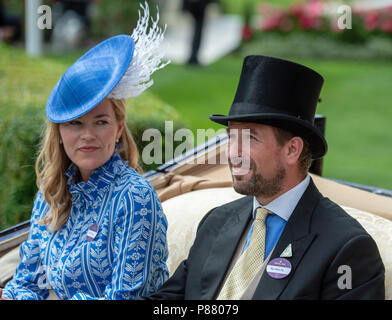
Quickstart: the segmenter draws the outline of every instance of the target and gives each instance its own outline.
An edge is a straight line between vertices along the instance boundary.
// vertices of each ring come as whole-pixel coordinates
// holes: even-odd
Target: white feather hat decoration
[[[127,99],[131,97],[135,97],[139,95],[153,84],[153,80],[149,78],[154,72],[165,67],[170,61],[163,62],[162,60],[165,54],[166,50],[161,46],[164,39],[164,34],[166,30],[166,24],[163,31],[158,25],[159,17],[159,11],[155,20],[151,18],[152,24],[149,28],[150,12],[146,1],[144,7],[141,3],[142,13],[139,9],[139,18],[136,26],[131,35],[135,43],[135,47],[131,63],[128,68],[123,77],[108,96],[108,98],[121,99]]]

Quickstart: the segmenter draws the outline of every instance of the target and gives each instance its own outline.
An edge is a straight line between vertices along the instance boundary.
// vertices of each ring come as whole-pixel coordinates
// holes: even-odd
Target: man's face
[[[240,122],[230,122],[227,130],[229,137],[229,141],[227,153],[231,172],[233,180],[233,186],[236,191],[241,194],[254,196],[264,198],[272,198],[282,190],[284,180],[286,176],[286,170],[284,166],[282,148],[276,140],[274,130],[271,126],[254,123]]]

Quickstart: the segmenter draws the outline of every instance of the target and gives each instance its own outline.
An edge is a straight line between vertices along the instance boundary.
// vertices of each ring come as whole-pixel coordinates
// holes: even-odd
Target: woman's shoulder
[[[144,187],[153,188],[148,180],[144,177],[138,172],[134,169],[124,163],[121,167],[121,169],[118,175],[117,174],[117,179],[116,183],[118,184],[122,184],[126,186],[130,185]]]
[[[34,202],[31,214],[30,221],[30,226],[31,230],[30,232],[32,235],[39,234],[46,231],[47,229],[45,225],[41,223],[45,217],[49,210],[49,206],[44,197],[43,193],[42,193],[39,189],[34,198]]]
[[[127,165],[124,165],[121,171],[116,180],[116,189],[119,190],[124,190],[124,189],[132,191],[143,190],[147,189],[155,192],[155,190],[148,180],[135,170]]]
[[[35,196],[34,201],[32,213],[32,218],[38,220],[43,219],[43,218],[46,214],[49,208],[49,206],[44,197],[43,193],[39,190],[38,190]]]
[[[135,170],[127,166],[128,167],[117,176],[114,189],[113,200],[117,210],[113,210],[117,216],[118,219],[129,214],[135,214],[138,216],[145,216],[145,212],[154,212],[154,214],[162,215],[162,207],[158,196],[155,190],[148,180]]]

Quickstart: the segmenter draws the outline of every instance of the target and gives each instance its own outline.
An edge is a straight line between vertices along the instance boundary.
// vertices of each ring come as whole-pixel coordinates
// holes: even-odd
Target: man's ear
[[[292,165],[299,161],[298,160],[301,154],[304,147],[304,144],[303,139],[297,136],[295,136],[292,138],[286,143],[285,150],[286,161],[288,165]]]

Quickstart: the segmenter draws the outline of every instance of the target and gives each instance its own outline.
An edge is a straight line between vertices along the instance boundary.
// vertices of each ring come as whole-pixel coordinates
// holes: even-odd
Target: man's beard
[[[252,170],[252,174],[249,180],[244,182],[240,181],[241,177],[237,183],[235,176],[233,176],[233,187],[235,190],[237,192],[244,195],[252,195],[256,197],[263,197],[268,198],[272,197],[280,192],[283,186],[283,182],[286,175],[286,171],[284,167],[280,163],[275,175],[270,179],[265,179],[260,172],[256,172],[256,166],[254,161],[250,159],[250,170]],[[229,160],[229,165],[231,169],[231,164]]]

